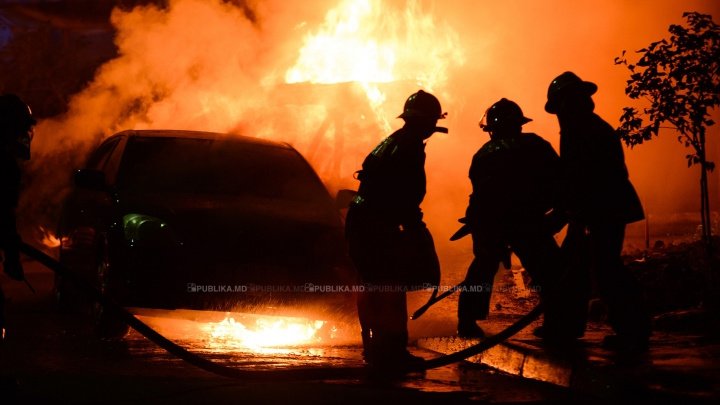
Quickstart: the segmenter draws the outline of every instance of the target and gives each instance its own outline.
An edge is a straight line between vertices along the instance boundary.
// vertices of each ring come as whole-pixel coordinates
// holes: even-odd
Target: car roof
[[[130,138],[138,137],[147,138],[172,138],[193,139],[216,140],[228,140],[251,144],[289,149],[293,148],[287,143],[233,134],[200,131],[180,130],[152,129],[147,130],[127,130],[116,133],[111,137],[122,136],[127,136]]]

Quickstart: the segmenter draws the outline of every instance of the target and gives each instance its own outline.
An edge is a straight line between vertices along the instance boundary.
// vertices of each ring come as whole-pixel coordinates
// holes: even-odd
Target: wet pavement
[[[548,347],[530,333],[536,323],[507,341],[477,356],[470,357],[467,361],[488,366],[506,373],[529,379],[550,383],[596,399],[630,398],[690,402],[714,401],[720,398],[720,341],[699,335],[680,333],[654,332],[648,352],[620,356],[602,347],[602,338],[612,331],[598,323],[590,325],[585,336],[574,345],[559,347]],[[477,339],[462,339],[455,337],[429,337],[418,340],[418,346],[441,353],[451,353],[478,343]],[[481,322],[487,332],[494,334],[510,324],[512,317]]]
[[[175,358],[136,332],[131,332],[121,340],[102,340],[95,336],[86,315],[58,313],[52,297],[52,274],[35,263],[26,262],[26,276],[37,292],[33,295],[25,285],[0,276],[8,299],[9,332],[0,353],[0,373],[4,378],[0,403],[190,403],[223,402],[276,403],[280,402],[311,403],[335,403],[339,401],[351,403],[412,401],[422,403],[451,402],[534,402],[567,398],[567,390],[547,384],[527,381],[481,366],[457,364],[395,378],[350,378],[319,381],[250,381],[234,380],[214,375]],[[156,327],[177,343],[217,363],[262,373],[269,370],[308,366],[335,367],[362,367],[361,349],[357,338],[343,338],[329,345],[316,344],[263,350],[226,346],[201,330],[218,321],[217,314],[208,322],[195,319],[166,319],[152,312],[140,316],[145,322]],[[437,353],[415,348],[412,353],[428,358],[435,357]],[[423,333],[424,324],[413,325],[413,334]],[[423,301],[427,295],[418,295],[414,301]],[[433,322],[430,315],[425,324]],[[10,379],[18,383],[8,385]],[[355,336],[355,329],[348,334]]]
[[[649,358],[637,364],[621,364],[598,345],[606,331],[600,324],[593,326],[573,356],[548,352],[527,329],[477,363],[465,362],[394,378],[349,378],[303,381],[276,380],[242,381],[216,376],[177,359],[134,331],[121,340],[103,340],[96,338],[86,316],[58,313],[52,295],[52,274],[35,263],[26,261],[27,277],[37,291],[33,295],[25,285],[0,277],[9,300],[8,315],[11,327],[0,356],[0,372],[5,378],[1,403],[57,402],[62,403],[159,403],[238,402],[261,403],[352,403],[413,401],[419,403],[463,403],[468,402],[531,403],[580,402],[586,403],[645,402],[713,402],[718,398],[720,375],[716,359],[720,348],[717,342],[702,336],[655,333]],[[232,346],[216,333],[208,333],[208,326],[219,325],[228,314],[213,314],[207,319],[144,311],[141,318],[181,345],[217,363],[258,372],[306,366],[333,367],[362,367],[357,327],[351,318],[334,319],[334,338],[298,346],[268,349]],[[417,342],[412,353],[428,358],[436,357],[441,352],[459,348],[460,340],[453,338],[457,296],[452,296],[435,306],[419,320],[410,322],[411,339]],[[481,326],[496,332],[534,306],[537,299],[518,288],[518,274],[502,272],[499,286],[505,285],[512,294],[497,294],[493,299],[493,316]],[[409,294],[409,311],[420,306],[429,295],[425,292]],[[431,343],[445,341],[445,349]],[[8,376],[18,383],[8,384]]]

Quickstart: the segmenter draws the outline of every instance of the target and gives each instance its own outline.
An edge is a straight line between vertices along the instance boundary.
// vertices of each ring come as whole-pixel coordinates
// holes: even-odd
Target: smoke
[[[101,66],[91,82],[70,100],[67,114],[38,124],[28,190],[21,205],[30,213],[54,219],[72,169],[79,167],[90,149],[106,137],[121,130],[150,128],[202,130],[269,138],[290,143],[305,155],[331,189],[357,187],[352,175],[373,145],[403,123],[396,118],[406,97],[421,87],[434,91],[449,114],[445,123],[451,133],[434,135],[427,144],[428,194],[423,209],[441,251],[447,254],[467,247],[467,242],[445,243],[457,226],[456,219],[463,216],[470,189],[467,173],[472,155],[487,139],[476,124],[487,107],[504,96],[517,102],[533,121],[524,128],[558,145],[557,119],[543,110],[548,83],[557,75],[569,69],[600,86],[595,98],[598,114],[616,126],[623,106],[630,104],[623,91],[629,73],[612,62],[625,49],[632,51],[667,36],[668,25],[682,22],[682,11],[693,10],[718,15],[714,2],[624,1],[555,0],[546,2],[461,0],[449,2],[417,1],[360,3],[381,8],[372,23],[363,20],[360,31],[381,45],[391,38],[401,59],[394,71],[405,73],[373,86],[385,96],[373,101],[367,87],[346,78],[341,84],[306,77],[292,84],[284,83],[299,61],[312,65],[334,60],[315,60],[301,51],[310,35],[330,32],[327,22],[344,18],[336,11],[344,2],[329,0],[295,2],[273,1],[169,0],[166,7],[146,6],[127,11],[115,10],[112,15],[118,56]],[[647,207],[658,212],[693,211],[698,202],[697,170],[687,170],[682,146],[668,133],[625,154],[631,177]],[[720,161],[716,126],[711,128],[711,160]],[[718,199],[718,176],[712,175],[714,205]],[[437,40],[442,46],[428,46],[429,41]]]
[[[52,220],[67,188],[71,169],[80,167],[89,151],[107,136],[125,129],[184,129],[210,131],[267,138],[290,143],[303,153],[331,189],[357,186],[351,174],[358,169],[365,154],[392,129],[390,123],[399,112],[406,97],[420,86],[431,89],[433,85],[447,80],[448,65],[461,60],[460,51],[452,48],[458,41],[453,31],[435,32],[431,9],[413,1],[387,8],[379,1],[342,2],[316,1],[310,3],[294,4],[282,1],[237,3],[218,0],[171,0],[166,7],[149,6],[137,7],[129,11],[113,10],[111,21],[117,32],[115,39],[118,56],[101,66],[88,86],[70,100],[67,114],[39,123],[28,177],[30,186],[21,205],[25,212]],[[360,33],[346,27],[338,30],[351,37],[363,34],[363,38],[350,38],[350,45],[370,44],[369,49],[380,48],[395,76],[357,77],[326,67],[335,65],[338,58],[333,49],[304,47],[312,38],[322,33],[321,27],[333,34],[334,26],[356,17],[346,11],[356,12],[362,8],[362,21],[355,21]],[[339,43],[346,48],[344,58],[355,57],[358,64],[365,55],[347,51],[348,44]],[[314,76],[315,72],[329,73],[329,77]],[[362,65],[355,73],[368,74]],[[341,68],[353,67],[347,62]]]
[[[270,104],[273,90],[284,72],[280,69],[289,63],[299,45],[298,25],[303,21],[312,22],[321,17],[326,4],[318,1],[314,9],[301,4],[278,1],[249,3],[239,6],[218,0],[173,0],[164,8],[153,6],[138,7],[129,11],[113,10],[111,21],[117,32],[115,39],[118,57],[102,65],[86,88],[71,98],[66,115],[41,121],[37,127],[32,160],[28,175],[29,186],[21,204],[26,215],[52,222],[68,183],[71,170],[81,166],[89,151],[103,139],[121,130],[150,128],[183,129],[241,133],[252,136],[261,136],[272,131],[268,113],[276,107]]]
[[[173,0],[164,10],[153,6],[138,7],[128,12],[115,10],[110,18],[117,31],[116,40],[119,56],[102,66],[91,83],[70,101],[69,112],[61,118],[42,122],[37,131],[44,134],[61,132],[64,139],[84,143],[123,129],[160,128],[182,128],[225,132],[234,128],[244,117],[244,112],[265,107],[268,92],[260,81],[267,80],[272,85],[274,70],[282,58],[282,46],[272,46],[284,43],[289,32],[279,32],[272,20],[264,21],[264,13],[273,13],[275,19],[283,19],[282,14],[266,5],[251,12],[218,0]],[[40,143],[41,152],[54,152],[58,150],[56,143]],[[291,32],[293,27],[282,27]],[[298,10],[284,10],[291,13]]]

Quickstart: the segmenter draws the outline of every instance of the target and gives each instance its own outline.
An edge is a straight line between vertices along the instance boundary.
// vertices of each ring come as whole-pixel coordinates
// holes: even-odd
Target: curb
[[[550,384],[597,398],[622,398],[648,392],[645,380],[642,376],[644,370],[640,372],[632,366],[626,368],[620,365],[616,365],[610,357],[611,353],[594,347],[594,340],[581,342],[577,347],[565,347],[550,349],[539,346],[539,339],[514,339],[493,347],[485,352],[467,359],[467,362],[483,365],[514,376]],[[424,338],[417,341],[418,347],[444,354],[451,353],[478,343],[481,339],[464,339],[453,336],[445,337]]]
[[[576,345],[554,348],[543,347],[541,341],[524,331],[510,340],[502,343],[478,355],[467,358],[467,362],[483,365],[508,374],[569,389],[576,392],[600,398],[619,398],[638,397],[702,402],[710,398],[717,399],[720,386],[720,365],[713,360],[720,354],[720,344],[697,337],[657,332],[651,340],[651,350],[647,353],[622,357],[601,347],[600,343],[609,330],[605,328],[594,328],[587,331],[584,338]],[[481,339],[465,339],[454,336],[420,338],[416,343],[419,348],[445,354],[453,353],[478,343]]]
[[[557,357],[524,343],[515,341],[499,344],[480,354],[469,357],[466,361],[487,366],[503,372],[521,377],[549,383],[564,387],[570,387],[572,383],[573,367],[570,361]],[[453,336],[447,337],[435,337],[418,339],[417,347],[443,354],[453,353],[477,344],[481,339],[466,339]]]

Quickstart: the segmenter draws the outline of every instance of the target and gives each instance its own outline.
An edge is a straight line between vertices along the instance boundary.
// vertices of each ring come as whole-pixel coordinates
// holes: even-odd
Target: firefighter
[[[606,346],[619,350],[634,351],[646,349],[651,330],[649,314],[645,306],[638,282],[624,265],[621,256],[626,225],[644,218],[643,208],[636,192],[629,179],[620,138],[614,129],[594,112],[594,103],[591,96],[597,91],[597,85],[591,82],[584,81],[572,72],[564,72],[553,80],[549,85],[545,110],[549,113],[557,115],[560,127],[560,155],[562,171],[562,196],[560,209],[555,212],[563,214],[569,219],[568,233],[562,247],[581,264],[585,255],[587,266],[577,266],[573,271],[591,273],[600,296],[608,308],[608,321],[616,334],[607,336],[604,341]],[[589,293],[578,296],[573,306],[581,310],[577,323],[584,329]],[[574,291],[590,291],[589,276],[576,278],[583,284],[570,287]]]
[[[473,157],[469,173],[472,189],[465,217],[460,221],[465,223],[464,229],[472,235],[474,259],[469,268],[460,293],[458,308],[458,336],[466,338],[481,337],[485,334],[475,321],[487,319],[494,278],[501,262],[509,269],[511,252],[515,253],[532,278],[534,285],[540,288],[541,298],[546,304],[545,326],[555,322],[551,289],[561,275],[562,269],[560,251],[551,231],[547,230],[545,214],[553,208],[558,194],[557,177],[559,166],[559,157],[551,145],[535,133],[522,133],[522,126],[530,121],[515,102],[502,98],[487,110],[480,123],[482,130],[489,133],[491,139],[483,145]]]
[[[421,362],[421,358],[411,355],[406,349],[408,338],[406,292],[438,284],[440,275],[439,263],[432,238],[424,222],[420,205],[426,193],[425,155],[425,141],[436,132],[448,132],[445,128],[436,127],[438,120],[445,117],[438,99],[430,93],[421,90],[409,96],[399,117],[405,121],[404,126],[379,143],[365,159],[357,176],[360,181],[359,190],[350,205],[346,220],[346,234],[349,252],[365,288],[358,298],[358,312],[366,363],[387,367],[403,367]]]
[[[20,238],[17,231],[15,212],[19,198],[21,175],[21,162],[30,159],[30,146],[33,136],[33,128],[36,122],[28,105],[17,96],[13,94],[5,94],[0,97],[0,223],[0,248],[3,254],[3,271],[12,279],[20,281],[24,280],[24,274],[19,255],[19,246]],[[4,296],[0,288],[0,331],[5,337]]]

